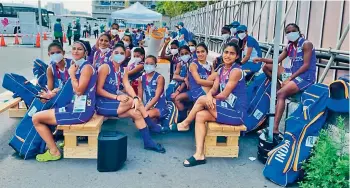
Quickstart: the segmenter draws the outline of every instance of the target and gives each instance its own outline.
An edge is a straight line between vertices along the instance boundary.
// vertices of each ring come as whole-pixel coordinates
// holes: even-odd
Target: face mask
[[[57,63],[61,61],[64,57],[63,54],[59,53],[55,53],[55,54],[50,55],[50,61],[53,62]]]
[[[191,52],[193,53],[195,50],[196,49],[195,46],[191,46],[189,47]]]
[[[81,66],[85,61],[85,60],[86,59],[82,58],[78,60],[74,60],[74,61],[77,66]]]
[[[154,72],[156,68],[155,65],[149,65],[145,64],[144,67],[145,72],[148,74]]]
[[[243,40],[246,36],[246,33],[239,33],[238,35],[239,39]]]
[[[222,37],[222,41],[223,39],[224,41],[228,39],[230,36],[229,34],[224,34],[220,37]]]
[[[119,63],[119,64],[123,62],[125,58],[125,55],[117,54],[116,53],[113,57],[113,60],[118,63]]]
[[[106,53],[109,49],[110,48],[103,48],[105,49],[100,48],[100,50],[102,53]]]
[[[235,28],[231,28],[230,30],[232,35],[235,35],[237,31],[237,29]]]
[[[176,55],[178,53],[178,49],[172,49],[170,50],[172,55]]]
[[[181,60],[185,62],[189,62],[187,61],[192,57],[189,55],[184,55],[180,57]]]
[[[118,30],[114,29],[112,29],[111,32],[111,34],[115,36],[116,35],[118,34]]]
[[[142,59],[140,58],[134,58],[134,62],[137,63],[141,62]]]
[[[297,40],[300,36],[299,32],[291,32],[286,35],[286,36],[289,41],[293,42]]]
[[[129,47],[129,43],[124,41],[123,40],[124,46],[125,47]]]

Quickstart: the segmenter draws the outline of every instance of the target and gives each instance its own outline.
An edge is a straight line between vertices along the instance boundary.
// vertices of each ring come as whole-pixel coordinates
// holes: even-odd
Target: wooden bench
[[[238,157],[239,151],[239,147],[238,143],[241,131],[246,131],[246,126],[242,125],[238,126],[234,126],[221,124],[214,122],[208,122],[207,124],[208,130],[207,128],[207,133],[205,139],[204,149],[204,153],[206,157]],[[225,136],[226,138],[226,142],[221,143],[217,141],[219,136]]]
[[[97,159],[97,142],[98,136],[100,132],[102,123],[103,123],[104,117],[96,114],[87,122],[82,124],[68,125],[57,125],[57,129],[63,131],[64,139],[64,158],[84,158]],[[80,136],[87,136],[88,138],[87,142],[79,141],[78,138]]]
[[[13,98],[13,93],[9,91],[7,91],[5,92],[0,94],[0,113],[1,113],[8,110],[8,109],[18,106],[21,101],[21,97]]]
[[[10,118],[23,118],[27,112],[28,109],[27,108],[24,102],[25,101],[20,101],[17,105],[13,107],[8,110],[8,114]]]

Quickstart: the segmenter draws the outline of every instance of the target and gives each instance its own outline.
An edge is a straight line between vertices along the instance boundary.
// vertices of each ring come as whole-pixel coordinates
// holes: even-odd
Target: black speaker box
[[[126,160],[127,156],[127,137],[125,134],[115,131],[101,131],[98,137],[98,147],[97,166],[97,170],[100,172],[111,172],[119,170],[123,165]]]

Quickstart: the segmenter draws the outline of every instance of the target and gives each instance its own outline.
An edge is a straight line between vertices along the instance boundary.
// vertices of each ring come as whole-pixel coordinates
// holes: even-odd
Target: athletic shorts
[[[292,80],[290,81],[292,81],[296,84],[300,91],[304,91],[305,90],[310,86],[315,83],[313,82],[315,81],[309,80],[305,80],[298,76],[299,77],[297,77]],[[281,74],[281,80],[283,81],[290,77],[292,73],[291,70],[292,69],[286,68],[284,70],[285,72]],[[289,74],[287,75],[283,76],[285,75],[283,74]]]
[[[59,108],[55,108],[55,117],[58,125],[62,125],[79,124],[87,122],[91,119],[95,112],[94,106],[92,107],[87,107],[85,111],[86,112],[79,112],[77,113],[73,112],[73,108],[74,104],[71,103],[64,107]]]
[[[216,100],[217,118],[216,122],[229,125],[240,125],[244,124],[243,121],[244,117],[244,113],[240,111],[234,109],[230,107],[228,103],[224,101],[218,100]]]
[[[114,99],[110,99],[102,97],[98,97],[96,103],[96,110],[97,114],[102,115],[106,117],[118,117],[117,110],[120,104],[120,101]]]
[[[186,92],[188,96],[190,102],[196,102],[196,100],[200,97],[207,94],[206,93],[202,88],[203,87],[201,87],[194,89],[190,89],[190,90]]]

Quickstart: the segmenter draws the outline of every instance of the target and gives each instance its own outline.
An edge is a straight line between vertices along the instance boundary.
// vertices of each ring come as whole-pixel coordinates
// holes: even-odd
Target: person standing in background
[[[77,17],[76,22],[76,23],[74,27],[73,28],[74,41],[76,41],[80,39],[81,35],[81,28],[80,21]]]
[[[56,22],[54,25],[54,36],[56,40],[59,40],[60,44],[61,42],[62,48],[63,46],[63,35],[64,29],[62,23],[61,25],[61,20],[62,19],[58,18],[57,17]]]
[[[96,39],[97,39],[99,34],[99,28],[97,23],[96,22],[94,28],[93,26],[93,30],[95,38]]]
[[[70,23],[68,23],[67,33],[68,43],[69,41],[69,46],[71,46],[71,40],[73,32],[72,31],[72,24]]]

